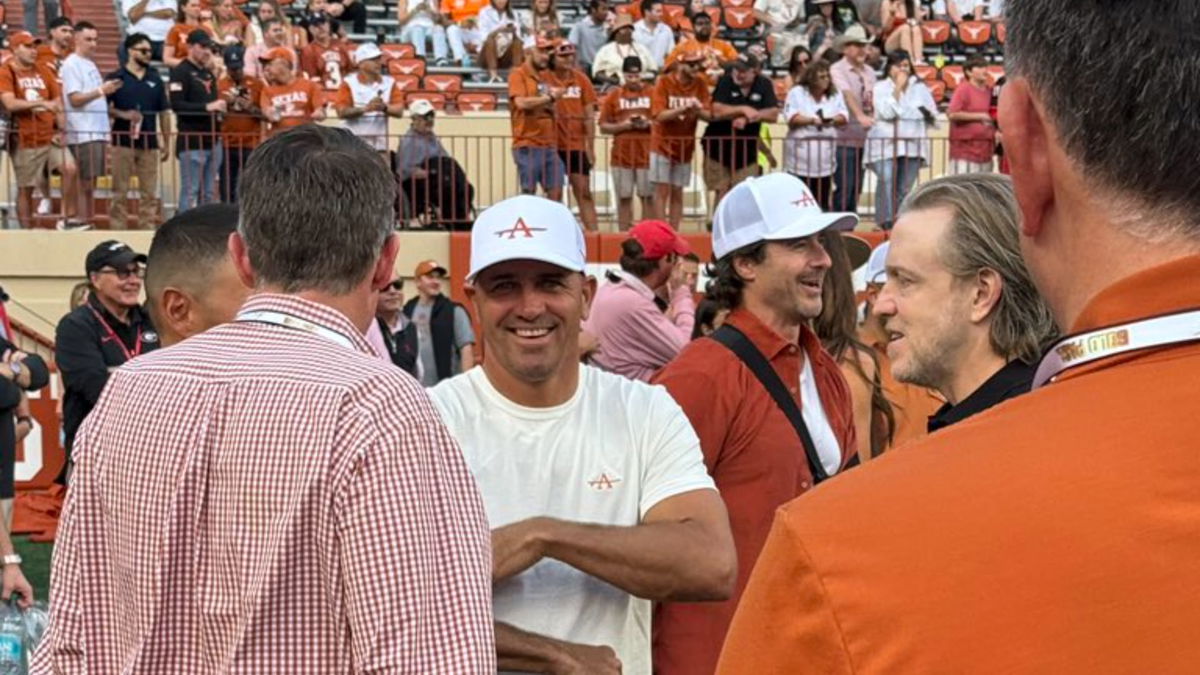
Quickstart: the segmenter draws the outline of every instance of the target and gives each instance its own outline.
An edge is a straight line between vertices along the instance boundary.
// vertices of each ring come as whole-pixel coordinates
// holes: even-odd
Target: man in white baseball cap
[[[364,140],[375,149],[386,154],[388,149],[387,128],[387,117],[402,117],[404,96],[392,77],[383,71],[383,53],[378,45],[373,42],[365,42],[357,47],[353,55],[357,67],[355,72],[345,77],[334,97],[334,106],[345,127]]]
[[[726,511],[703,464],[698,440],[682,410],[663,389],[578,363],[577,340],[596,288],[596,281],[585,274],[585,237],[564,204],[525,194],[500,202],[482,213],[474,225],[466,290],[479,318],[486,356],[483,365],[430,389],[432,399],[462,448],[483,496],[493,534],[496,640],[500,671],[615,673],[651,673],[651,608],[653,602],[719,600],[728,597],[735,575],[735,556]]]
[[[656,619],[655,669],[662,673],[713,672],[738,599],[768,533],[775,509],[843,469],[857,451],[850,391],[838,365],[823,348],[808,323],[822,310],[822,287],[831,261],[818,236],[826,229],[850,230],[858,221],[851,213],[824,213],[803,181],[784,172],[741,181],[720,201],[715,212],[713,234],[714,263],[710,290],[722,307],[731,310],[724,326],[710,337],[694,341],[651,380],[666,387],[690,419],[700,439],[705,460],[730,513],[738,555],[738,582],[732,600],[712,605],[663,604]]]

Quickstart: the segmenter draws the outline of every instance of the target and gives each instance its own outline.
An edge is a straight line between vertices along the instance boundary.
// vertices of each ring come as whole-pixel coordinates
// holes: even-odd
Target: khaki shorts
[[[734,186],[747,178],[757,176],[759,172],[759,167],[756,163],[752,163],[739,170],[735,171],[721,163],[706,157],[703,166],[704,180],[708,190],[718,192],[726,192]]]
[[[89,181],[106,174],[106,157],[107,143],[103,141],[91,141],[85,143],[69,145],[70,149],[77,162],[80,178],[85,181]]]
[[[46,171],[61,171],[67,167],[73,167],[75,163],[73,157],[67,148],[51,144],[36,148],[20,148],[13,157],[14,165],[18,188],[34,188],[40,184]]]
[[[638,196],[644,198],[652,197],[654,193],[651,183],[648,168],[641,168],[611,167],[616,194],[619,199],[629,199],[634,196],[635,188]]]
[[[676,187],[685,188],[691,182],[692,168],[691,163],[674,162],[669,158],[656,152],[651,152],[649,166],[649,180],[653,183],[666,183]]]

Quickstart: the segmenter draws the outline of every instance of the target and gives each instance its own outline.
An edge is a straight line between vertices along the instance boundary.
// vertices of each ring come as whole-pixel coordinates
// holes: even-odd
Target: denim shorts
[[[522,147],[513,149],[514,160],[517,166],[520,185],[523,192],[534,193],[540,183],[545,191],[559,189],[563,186],[565,170],[561,159],[555,148],[539,147]]]

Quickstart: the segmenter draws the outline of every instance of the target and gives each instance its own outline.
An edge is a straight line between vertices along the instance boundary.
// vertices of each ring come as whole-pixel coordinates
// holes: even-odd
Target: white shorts
[[[650,179],[649,168],[639,169],[620,167],[611,168],[617,199],[629,199],[634,196],[635,186],[638,197],[647,198],[653,196],[653,190]]]
[[[682,188],[688,186],[691,180],[692,170],[691,163],[682,163],[674,162],[665,156],[651,151],[649,165],[649,180],[653,183],[667,183],[673,186]]]
[[[951,159],[951,174],[980,173],[989,173],[994,171],[992,162],[980,163],[959,159]]]

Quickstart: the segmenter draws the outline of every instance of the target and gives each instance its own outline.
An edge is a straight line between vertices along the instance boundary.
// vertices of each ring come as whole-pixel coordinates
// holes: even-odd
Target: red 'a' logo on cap
[[[817,206],[817,203],[810,194],[806,193],[799,198],[790,202],[793,205],[799,208],[811,206]]]
[[[495,234],[498,237],[504,237],[506,234],[508,239],[515,239],[518,233],[522,234],[527,238],[534,238],[534,232],[541,231],[546,231],[546,228],[529,227],[525,222],[523,218],[518,218],[511,229],[497,231]]]

